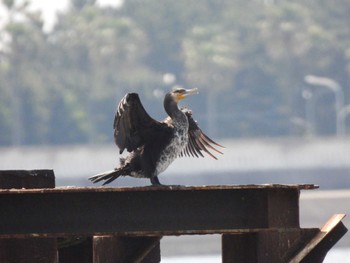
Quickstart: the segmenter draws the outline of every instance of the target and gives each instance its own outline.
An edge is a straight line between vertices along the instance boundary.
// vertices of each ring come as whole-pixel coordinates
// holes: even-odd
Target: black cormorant
[[[118,105],[113,125],[115,142],[120,150],[121,155],[125,149],[131,153],[125,158],[120,158],[120,166],[111,171],[101,173],[89,178],[94,183],[104,180],[104,185],[109,183],[121,176],[128,176],[142,178],[149,178],[153,185],[160,185],[158,175],[162,172],[179,156],[187,156],[204,157],[202,151],[217,159],[208,149],[213,150],[218,153],[223,154],[212,145],[223,147],[212,140],[202,132],[197,123],[192,117],[192,112],[186,108],[178,109],[178,102],[190,95],[199,93],[197,89],[187,89],[179,88],[165,94],[164,105],[165,110],[169,116],[164,121],[159,122],[150,117],[143,107],[137,93],[127,93]]]

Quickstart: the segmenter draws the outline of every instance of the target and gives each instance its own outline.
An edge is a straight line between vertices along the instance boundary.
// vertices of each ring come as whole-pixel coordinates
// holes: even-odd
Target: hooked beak
[[[198,88],[194,88],[192,89],[187,89],[185,93],[186,95],[185,96],[198,94],[199,92],[198,93]]]
[[[178,100],[184,99],[185,98],[191,95],[194,95],[199,93],[198,90],[198,88],[194,88],[192,89],[186,89],[184,93],[183,93],[178,96]]]

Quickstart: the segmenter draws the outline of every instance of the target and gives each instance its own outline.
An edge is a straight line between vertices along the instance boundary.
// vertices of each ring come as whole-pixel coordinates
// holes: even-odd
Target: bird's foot
[[[150,178],[150,180],[152,184],[152,186],[160,187],[169,188],[177,188],[186,187],[183,185],[167,185],[161,184],[158,178],[159,177],[154,177]]]
[[[167,186],[162,184],[161,184],[157,176],[153,176],[155,177],[151,177],[150,179],[152,186]]]

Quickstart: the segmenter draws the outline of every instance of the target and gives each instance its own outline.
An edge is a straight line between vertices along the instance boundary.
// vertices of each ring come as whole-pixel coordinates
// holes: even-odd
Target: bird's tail
[[[116,169],[100,173],[89,178],[94,184],[103,180],[106,181],[102,184],[104,185],[109,183],[113,181],[122,175],[127,175],[127,171],[125,171],[125,167],[121,167]]]

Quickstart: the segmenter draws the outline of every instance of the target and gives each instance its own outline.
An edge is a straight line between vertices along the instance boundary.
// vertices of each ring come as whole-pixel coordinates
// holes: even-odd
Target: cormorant
[[[164,107],[166,112],[169,116],[164,121],[159,122],[150,117],[142,105],[137,93],[127,93],[118,105],[113,125],[115,142],[120,150],[121,155],[125,149],[131,153],[125,158],[120,158],[120,167],[113,170],[98,174],[89,178],[94,183],[104,180],[104,185],[109,183],[121,176],[128,176],[142,178],[149,178],[153,185],[161,185],[157,176],[166,169],[177,157],[182,156],[204,157],[202,150],[213,158],[217,159],[208,149],[213,150],[218,153],[223,154],[212,145],[223,147],[212,140],[202,132],[197,123],[192,117],[192,113],[189,109],[183,108],[179,109],[178,102],[190,95],[197,94],[199,89],[188,89],[178,88],[166,94],[164,100]]]

